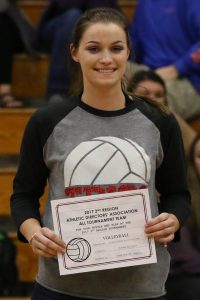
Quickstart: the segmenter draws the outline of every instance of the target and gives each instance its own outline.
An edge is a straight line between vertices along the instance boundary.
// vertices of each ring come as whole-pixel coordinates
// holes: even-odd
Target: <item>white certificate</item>
[[[151,219],[151,215],[148,190],[146,189],[139,190],[113,193],[62,199],[51,201],[54,226],[55,231],[58,235],[67,245],[65,254],[58,254],[58,259],[60,275],[72,274],[107,269],[111,269],[144,264],[157,263],[154,239],[148,238],[144,232],[144,227],[148,220]]]

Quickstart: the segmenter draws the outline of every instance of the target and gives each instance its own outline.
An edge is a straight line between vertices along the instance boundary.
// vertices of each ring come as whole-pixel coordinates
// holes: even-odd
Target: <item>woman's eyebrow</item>
[[[94,40],[90,40],[92,41],[89,41],[85,44],[90,44],[91,43],[96,44],[100,44],[102,43]],[[111,43],[113,45],[114,44],[125,43],[125,42],[121,40],[118,40]]]

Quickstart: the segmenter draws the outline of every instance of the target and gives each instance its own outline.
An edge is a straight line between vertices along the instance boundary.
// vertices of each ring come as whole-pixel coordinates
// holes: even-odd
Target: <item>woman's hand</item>
[[[175,232],[179,229],[180,225],[178,220],[176,216],[172,214],[166,213],[161,213],[161,214],[147,222],[145,226],[145,233],[146,233],[148,237],[153,238],[157,241],[164,244],[165,245],[173,240]]]
[[[30,241],[29,242],[31,246],[34,253],[40,256],[42,256],[50,258],[56,256],[58,252],[59,252],[63,254],[66,252],[66,246],[64,242],[51,230],[48,228],[44,227],[42,228],[41,228],[33,234]]]

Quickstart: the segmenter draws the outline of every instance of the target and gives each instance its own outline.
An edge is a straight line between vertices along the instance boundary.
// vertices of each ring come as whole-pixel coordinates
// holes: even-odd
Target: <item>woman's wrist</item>
[[[31,218],[26,220],[21,224],[20,228],[20,232],[22,233],[29,243],[30,245],[32,241],[32,240],[36,233],[40,231],[41,227],[41,226],[38,220],[36,219]]]

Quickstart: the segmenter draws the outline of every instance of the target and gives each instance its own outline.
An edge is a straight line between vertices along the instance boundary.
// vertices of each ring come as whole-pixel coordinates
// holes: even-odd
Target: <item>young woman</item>
[[[40,110],[33,115],[26,129],[23,140],[18,171],[14,181],[14,190],[11,200],[11,210],[19,231],[19,238],[25,242],[29,241],[34,253],[39,256],[39,270],[32,299],[160,299],[165,299],[165,283],[168,273],[170,260],[166,246],[175,236],[180,227],[186,220],[190,206],[190,196],[187,188],[182,143],[180,131],[176,121],[172,115],[164,113],[147,102],[137,97],[130,98],[122,89],[122,81],[130,51],[127,22],[123,15],[113,9],[103,8],[98,8],[85,12],[80,18],[75,27],[71,49],[72,58],[76,66],[80,68],[82,76],[77,94],[68,98],[64,101]],[[81,196],[85,190],[96,191],[101,190],[107,186],[118,189],[124,184],[128,187],[135,186],[144,186],[149,190],[152,219],[148,221],[144,229],[147,236],[155,238],[157,258],[158,262],[153,264],[60,276],[56,257],[57,253],[65,253],[65,242],[54,233],[50,200],[62,198],[71,196],[70,191],[74,191],[73,196]],[[42,221],[39,212],[39,198],[43,192],[48,179],[49,193],[45,211]],[[110,168],[105,168],[102,162],[113,147],[116,151],[116,163]],[[105,152],[103,147],[96,152],[86,154],[85,146],[89,147],[96,140],[101,144],[109,145]],[[139,160],[132,146],[141,150]],[[157,190],[160,194],[160,213],[157,202]],[[124,166],[124,161],[132,161],[127,170]],[[77,168],[78,162],[84,162],[84,168]],[[100,164],[104,175],[98,177]],[[73,73],[76,77],[72,79],[72,83],[77,80],[78,73]]]

